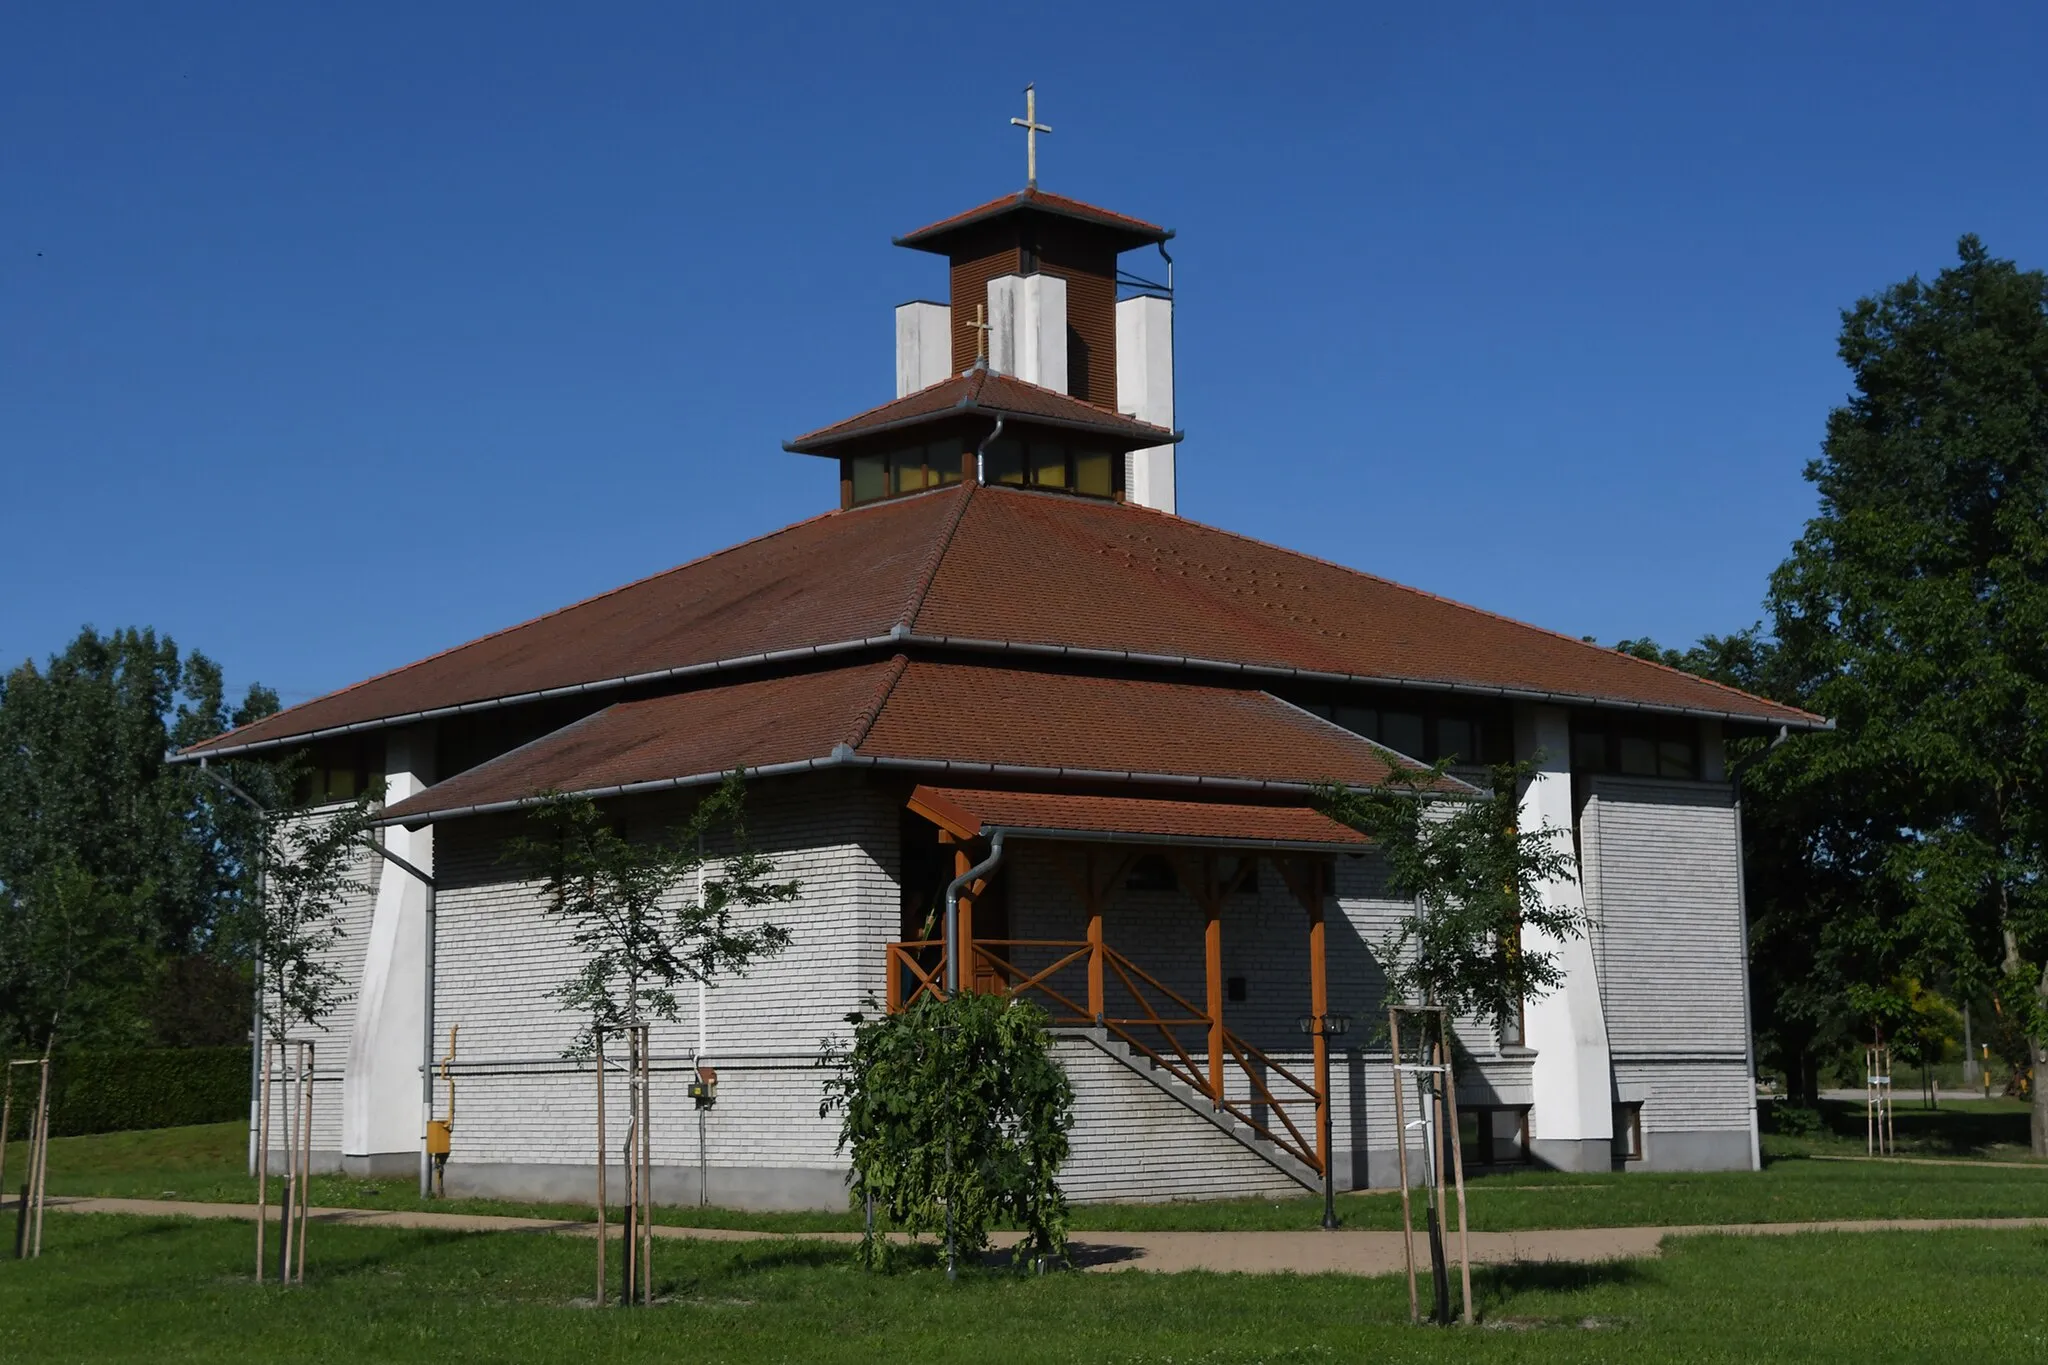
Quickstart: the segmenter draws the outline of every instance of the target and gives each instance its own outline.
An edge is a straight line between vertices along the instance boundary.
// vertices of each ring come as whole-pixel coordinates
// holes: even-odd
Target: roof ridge
[[[916,619],[922,610],[967,509],[980,485],[978,480],[963,481],[957,504],[951,516],[932,543],[926,561],[914,583],[904,610],[897,622],[896,632],[907,634],[914,632]]]
[[[881,682],[866,707],[856,715],[855,723],[847,738],[832,751],[835,756],[842,750],[850,754],[864,743],[880,715],[882,709],[907,670],[909,660],[907,655],[900,653],[893,656]]]
[[[1361,577],[1399,591],[1520,628],[1543,633],[1571,645],[1634,664],[1658,669],[1752,702],[1793,710],[1817,719],[1821,717],[1798,706],[1748,692],[1707,677],[1633,655],[1544,626],[1412,586],[1384,576],[1174,513],[1175,521],[1337,571]]]

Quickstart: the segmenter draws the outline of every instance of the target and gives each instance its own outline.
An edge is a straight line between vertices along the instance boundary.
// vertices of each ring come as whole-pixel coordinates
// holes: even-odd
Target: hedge
[[[52,1134],[64,1136],[212,1123],[247,1117],[252,1054],[246,1045],[184,1049],[60,1050],[52,1064]],[[36,1072],[31,1068],[16,1068],[11,1138],[25,1137],[28,1111],[33,1108]]]

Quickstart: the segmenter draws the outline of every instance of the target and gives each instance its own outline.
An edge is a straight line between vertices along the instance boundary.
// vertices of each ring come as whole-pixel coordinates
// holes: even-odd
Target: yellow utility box
[[[429,1120],[427,1136],[427,1151],[430,1156],[447,1156],[451,1149],[451,1129],[448,1120]]]

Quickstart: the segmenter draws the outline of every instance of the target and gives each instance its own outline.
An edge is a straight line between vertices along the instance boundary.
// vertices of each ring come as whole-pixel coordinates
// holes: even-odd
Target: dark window
[[[1151,854],[1140,858],[1127,876],[1126,889],[1137,891],[1172,891],[1178,889],[1178,881],[1172,864],[1161,855]]]
[[[1481,751],[1477,743],[1478,727],[1472,720],[1441,716],[1437,722],[1436,757],[1456,763],[1470,764],[1479,762]]]
[[[1644,1155],[1644,1145],[1641,1102],[1628,1102],[1615,1105],[1613,1123],[1613,1156],[1616,1161],[1640,1161]]]
[[[1424,718],[1420,713],[1385,711],[1380,716],[1380,742],[1404,755],[1419,759],[1425,756],[1426,748]]]
[[[1647,715],[1581,713],[1573,717],[1571,764],[1574,774],[1618,773],[1622,775],[1687,780],[1701,776],[1699,725],[1688,718]]]
[[[1467,1169],[1525,1164],[1530,1160],[1528,1133],[1528,1108],[1521,1106],[1485,1106],[1468,1108],[1461,1105],[1459,1119],[1462,1158]]]
[[[1234,976],[1226,979],[1226,994],[1228,1002],[1241,1003],[1247,1000],[1246,978],[1239,976]]]
[[[1021,486],[1025,481],[1025,455],[1023,442],[1013,439],[1005,438],[991,441],[982,455],[982,478],[985,483]]]
[[[852,467],[852,500],[858,504],[886,497],[889,492],[889,473],[887,457],[883,455],[857,456],[850,462]]]

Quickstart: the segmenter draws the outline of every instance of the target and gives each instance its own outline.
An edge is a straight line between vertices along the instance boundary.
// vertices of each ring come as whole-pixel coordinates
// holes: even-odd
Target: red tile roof
[[[1003,488],[956,487],[817,517],[306,703],[186,751],[190,754],[231,752],[535,697],[909,643],[935,647],[1140,659],[1243,672],[1247,679],[1304,676],[1625,706],[1808,729],[1824,722],[1809,713],[1334,564],[1172,516],[1131,506]]]
[[[1172,784],[1226,791],[1301,789],[1320,781],[1379,786],[1401,758],[1390,751],[1261,692],[1216,686],[1112,679],[978,664],[915,662],[899,656],[889,661],[715,687],[618,705],[444,781],[384,812],[391,821],[509,808],[550,789],[610,796],[711,780],[737,767],[772,773],[840,766]]]
[[[1039,212],[1113,230],[1121,242],[1119,251],[1170,240],[1175,234],[1169,229],[1080,201],[1028,187],[1013,194],[1004,196],[894,239],[897,246],[949,254],[952,239],[960,230],[1014,213]]]
[[[913,792],[910,805],[958,834],[974,837],[998,829],[1081,836],[1117,836],[1137,841],[1206,843],[1224,845],[1277,845],[1360,849],[1369,843],[1365,836],[1309,807],[1061,793],[949,788],[920,785]]]
[[[979,366],[838,423],[798,437],[784,444],[788,451],[810,454],[826,454],[847,441],[966,412],[997,414],[1065,428],[1086,430],[1104,436],[1121,449],[1135,449],[1177,442],[1181,438],[1169,430],[1100,408],[1062,393]]]

